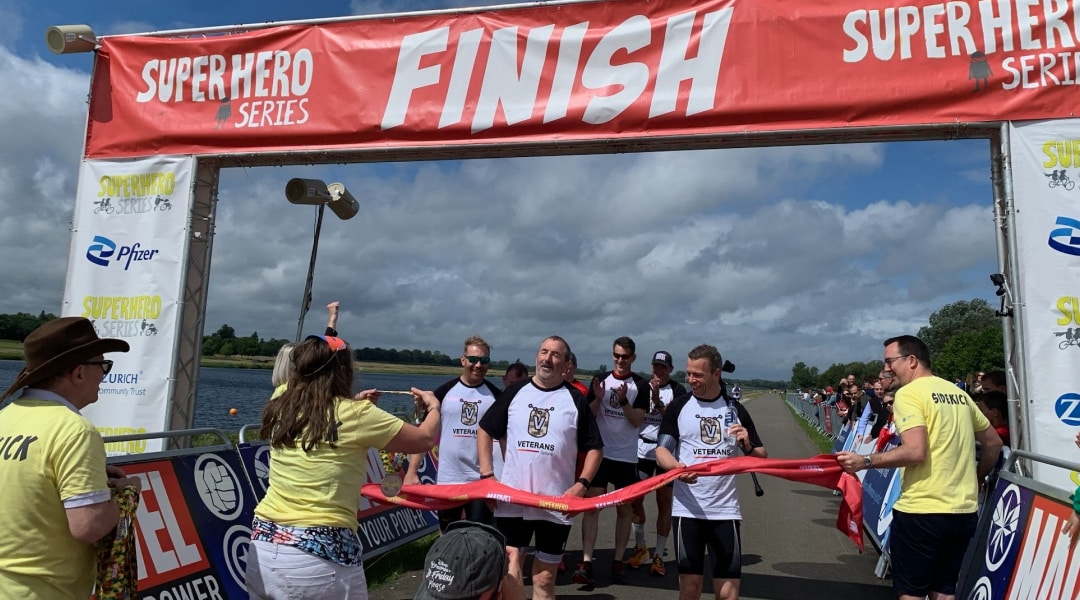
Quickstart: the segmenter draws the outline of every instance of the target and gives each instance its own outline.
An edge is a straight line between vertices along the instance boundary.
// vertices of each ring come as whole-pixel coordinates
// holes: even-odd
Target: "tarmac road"
[[[879,554],[867,538],[863,554],[835,526],[840,499],[824,488],[758,475],[765,495],[756,498],[749,475],[739,475],[740,500],[742,507],[743,574],[740,597],[745,600],[892,600],[891,580],[879,580],[873,573]],[[576,522],[567,544],[567,571],[557,577],[557,596],[594,600],[622,599],[631,600],[661,600],[678,598],[678,583],[672,539],[668,541],[667,572],[665,577],[651,577],[646,564],[637,570],[627,569],[625,586],[610,583],[610,567],[613,555],[615,511],[607,508],[601,515],[594,564],[597,585],[586,587],[572,583],[571,574],[581,556],[580,518]],[[778,395],[766,394],[745,401],[771,458],[803,458],[818,455],[818,450],[799,426],[797,419]],[[405,573],[396,581],[369,592],[370,600],[410,600],[424,575],[421,571]],[[646,500],[648,544],[655,543],[654,521],[655,503],[650,495]],[[711,581],[706,577],[704,598],[712,597]]]

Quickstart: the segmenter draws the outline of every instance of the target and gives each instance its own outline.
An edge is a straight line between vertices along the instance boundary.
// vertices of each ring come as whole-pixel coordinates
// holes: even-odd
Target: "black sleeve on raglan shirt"
[[[596,421],[589,404],[578,390],[567,382],[566,387],[570,393],[578,411],[577,430],[577,444],[579,452],[586,452],[592,449],[603,449],[603,442]]]

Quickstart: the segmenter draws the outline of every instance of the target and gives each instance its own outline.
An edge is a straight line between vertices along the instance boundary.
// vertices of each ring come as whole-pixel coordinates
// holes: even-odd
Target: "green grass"
[[[394,581],[406,572],[424,570],[424,559],[428,550],[440,535],[436,532],[374,558],[364,564],[365,574],[369,588],[376,588]]]
[[[800,427],[805,431],[807,435],[823,454],[831,454],[833,451],[834,441],[830,438],[821,433],[808,422],[789,404],[785,401],[784,403],[792,414]]]

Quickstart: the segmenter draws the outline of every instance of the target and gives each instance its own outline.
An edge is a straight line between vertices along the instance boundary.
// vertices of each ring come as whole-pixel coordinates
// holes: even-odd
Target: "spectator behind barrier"
[[[981,391],[999,391],[1007,394],[1007,381],[1005,372],[1000,370],[986,372],[980,380],[981,386]]]
[[[491,526],[464,520],[451,523],[443,534],[430,548],[425,558],[424,579],[415,595],[413,600],[524,600],[525,596],[518,548],[507,546],[503,533]]]
[[[275,395],[279,395],[284,389],[276,389],[285,385],[288,381],[291,370],[291,353],[295,345],[291,343],[286,343],[279,350],[278,354],[276,355],[274,367],[272,373],[272,384],[275,388]],[[338,318],[340,301],[333,301],[326,306],[328,313],[328,323],[324,335],[329,336],[337,337],[338,333],[336,329]]]
[[[1008,419],[1008,407],[1006,394],[996,390],[977,392],[973,397],[980,409],[1000,436],[1004,445],[1011,446]]]

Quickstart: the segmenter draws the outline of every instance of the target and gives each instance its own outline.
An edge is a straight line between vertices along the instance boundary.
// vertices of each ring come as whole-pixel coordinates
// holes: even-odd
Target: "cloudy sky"
[[[997,270],[992,215],[988,141],[977,140],[365,165],[228,170],[222,177],[207,316],[207,334],[226,322],[243,335],[293,338],[311,246],[315,209],[287,203],[283,184],[294,175],[344,182],[361,204],[361,214],[348,222],[326,212],[307,330],[321,330],[325,303],[336,298],[344,307],[339,330],[355,346],[432,349],[457,356],[462,339],[477,332],[491,342],[495,359],[532,361],[540,339],[554,333],[568,338],[585,368],[611,364],[611,340],[625,334],[637,340],[640,371],[652,350],[665,349],[680,357],[699,342],[713,343],[738,366],[736,377],[788,378],[797,360],[826,369],[831,363],[878,358],[884,337],[918,331],[933,311],[952,301],[980,297],[996,302],[987,275]],[[0,282],[0,313],[60,310],[91,62],[90,55],[53,56],[43,44],[47,25],[87,22],[99,35],[462,6],[454,0],[284,2],[280,0],[193,1],[165,5],[153,0],[56,1],[0,0],[0,227],[4,269]]]

